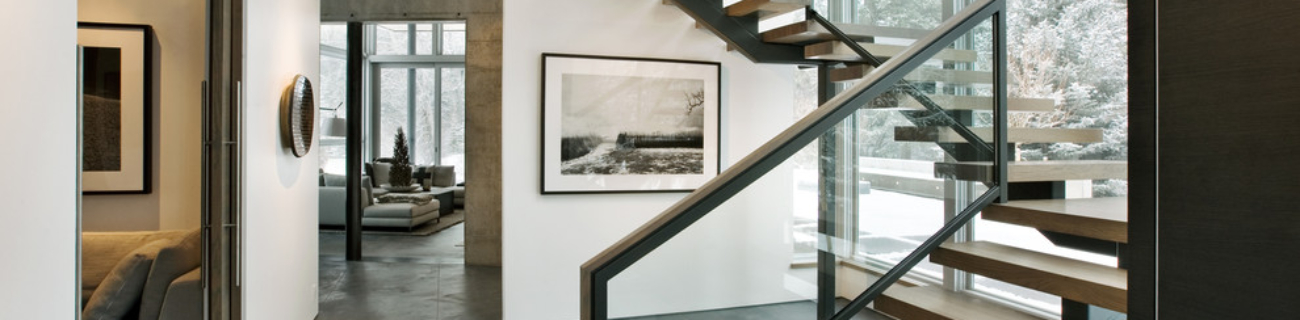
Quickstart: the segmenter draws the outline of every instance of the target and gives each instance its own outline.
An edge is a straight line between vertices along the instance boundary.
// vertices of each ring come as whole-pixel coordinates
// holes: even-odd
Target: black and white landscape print
[[[560,174],[565,175],[664,175],[703,174],[705,170],[705,80],[698,79],[576,74],[562,74],[560,134]]]
[[[121,100],[122,56],[120,48],[98,47],[84,47],[83,52],[83,110],[84,114],[83,135],[83,171],[120,171],[122,166],[122,111]]]

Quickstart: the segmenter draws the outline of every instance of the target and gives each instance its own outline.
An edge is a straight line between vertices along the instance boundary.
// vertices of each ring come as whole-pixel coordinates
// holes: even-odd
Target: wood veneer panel
[[[1300,246],[1300,165],[1300,95],[1296,94],[1300,78],[1300,42],[1294,39],[1300,25],[1300,1],[1224,1],[1190,0],[1159,5],[1158,88],[1158,280],[1159,317],[1163,319],[1293,319],[1300,315],[1300,285],[1300,260],[1294,253]]]

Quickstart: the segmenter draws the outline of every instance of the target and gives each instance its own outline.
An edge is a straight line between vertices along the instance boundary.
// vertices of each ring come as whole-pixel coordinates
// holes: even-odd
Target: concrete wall
[[[200,0],[163,1],[159,0],[105,0],[101,1],[82,1],[77,4],[77,19],[81,21],[151,25],[155,33],[153,106],[152,165],[152,193],[141,195],[88,195],[83,197],[83,231],[115,231],[185,229],[198,227],[200,218],[201,158],[201,82],[204,76],[205,20],[205,2]]]
[[[319,80],[319,2],[315,0],[280,0],[276,1],[247,1],[245,5],[245,39],[243,92],[244,128],[244,230],[243,301],[245,319],[311,319],[317,314],[318,252],[318,189],[317,185],[318,149],[301,158],[294,157],[283,143],[280,134],[279,104],[283,90],[298,73],[314,81]]]
[[[78,196],[76,152],[76,0],[52,0],[50,1],[8,2],[3,6],[7,12],[19,13],[0,20],[0,28],[11,31],[0,33],[0,40],[9,50],[0,50],[0,69],[6,74],[0,77],[0,148],[6,149],[6,156],[0,158],[0,171],[11,183],[0,184],[0,220],[4,221],[5,231],[0,233],[0,251],[4,254],[0,267],[0,313],[7,319],[73,319],[77,313],[79,290],[75,275],[76,267],[77,229],[76,208]]]
[[[501,262],[502,166],[501,109],[502,7],[502,0],[404,1],[400,0],[321,0],[321,21],[400,21],[423,20],[465,20],[467,24],[466,83],[466,124],[468,131],[466,138],[466,230],[465,249],[466,263],[473,265],[500,266]]]
[[[591,0],[545,1],[507,0],[504,23],[505,44],[503,94],[504,257],[503,284],[505,319],[576,319],[579,315],[579,266],[683,197],[682,193],[644,194],[540,195],[540,182],[541,57],[542,52],[718,61],[722,62],[722,165],[724,169],[793,123],[794,66],[755,65],[736,53],[727,52],[722,42],[710,34],[693,29],[693,20],[676,8],[645,0]],[[796,300],[807,286],[787,275],[792,254],[789,225],[791,219],[793,180],[789,167],[781,167],[613,280],[610,285],[611,316],[643,315],[720,308]]]

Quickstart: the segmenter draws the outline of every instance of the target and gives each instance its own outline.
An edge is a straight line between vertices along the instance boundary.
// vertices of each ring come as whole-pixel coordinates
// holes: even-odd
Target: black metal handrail
[[[872,100],[892,89],[891,85],[903,81],[904,76],[944,49],[940,44],[950,43],[971,30],[980,22],[1003,12],[1006,0],[981,0],[959,13],[935,30],[877,68],[856,85],[832,99],[691,193],[668,209],[581,266],[581,315],[584,320],[608,320],[608,281],[731,198]],[[998,174],[997,184],[942,228],[906,259],[879,281],[835,315],[834,319],[845,319],[859,311],[924,257],[989,203],[1005,194],[1007,152],[1000,150],[1006,146],[1005,70],[1001,68],[1006,55],[1001,40],[1004,36],[1001,23],[995,20],[995,29],[999,30],[996,47],[1003,51],[995,55],[995,77],[994,112],[997,116],[994,132],[998,152],[994,152]]]

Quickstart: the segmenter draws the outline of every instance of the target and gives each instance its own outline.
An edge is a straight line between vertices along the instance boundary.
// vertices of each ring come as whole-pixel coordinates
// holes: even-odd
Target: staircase
[[[881,63],[859,53],[864,49],[876,58],[887,59],[906,53],[908,47],[874,43],[875,38],[923,39],[931,31],[899,28],[851,25],[828,28],[809,14],[809,19],[758,33],[758,20],[806,8],[806,0],[743,0],[724,7],[719,0],[662,0],[663,4],[676,6],[696,20],[696,28],[714,33],[732,49],[756,62],[831,67],[828,78],[833,82],[852,82],[871,75]],[[1128,179],[1125,161],[1058,160],[1009,162],[1006,167],[1007,201],[982,208],[984,219],[1035,228],[1063,247],[1084,244],[1090,249],[1123,247],[1127,242],[1127,198],[1064,199],[1064,180]],[[1127,271],[1113,266],[1104,266],[990,242],[955,242],[950,239],[928,255],[931,262],[1061,297],[1069,305],[1093,305],[1121,312],[1127,311]],[[874,300],[874,309],[899,319],[1040,319],[1039,315],[1024,312],[1007,304],[964,290],[952,290],[935,286],[905,287],[895,284]],[[947,125],[937,126],[917,119],[935,112],[930,102],[903,98],[877,99],[865,107],[906,112],[916,125],[895,128],[895,141],[942,144],[949,153],[969,149],[971,138],[996,142],[994,129]],[[1103,141],[1100,129],[1007,128],[1007,143],[1094,143]],[[994,73],[934,67],[932,63],[902,77],[907,82],[933,84],[994,84]],[[998,182],[997,166],[985,156],[981,161],[958,161],[934,163],[934,177],[957,181]],[[993,97],[925,93],[929,100],[957,119],[970,119],[975,110],[992,110]],[[1015,97],[1006,100],[1008,112],[1049,112],[1055,108],[1053,100]],[[975,51],[943,48],[931,57],[947,64],[976,62]],[[1083,314],[1072,311],[1063,312],[1063,319],[1086,319],[1086,307]],[[611,250],[631,247],[622,243]],[[654,221],[642,229],[656,228]]]

